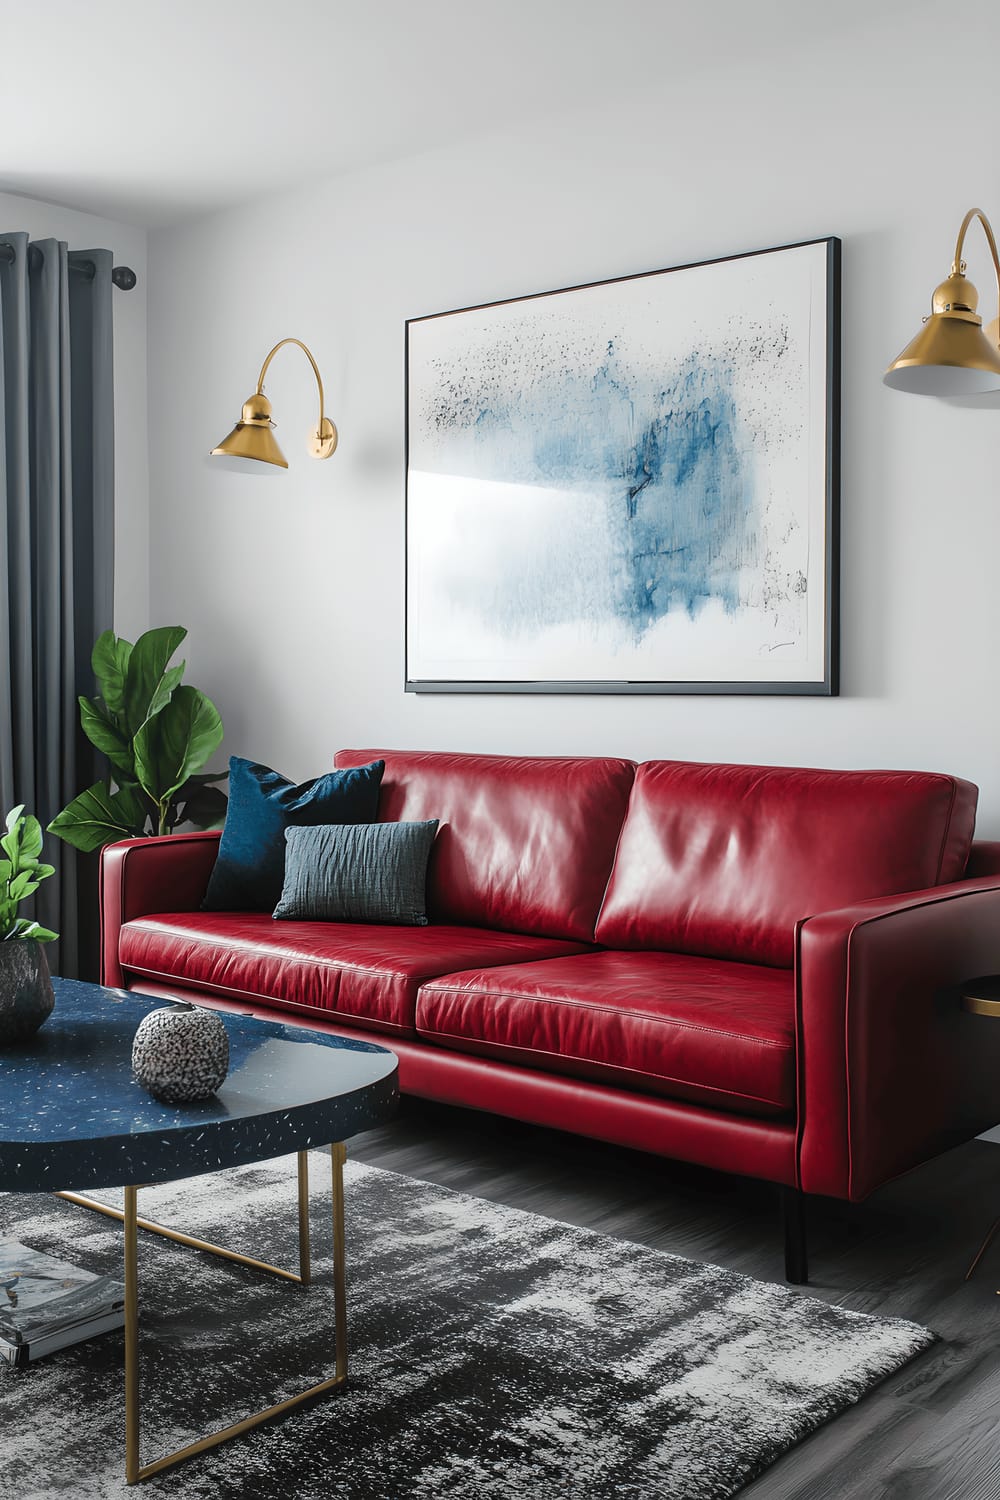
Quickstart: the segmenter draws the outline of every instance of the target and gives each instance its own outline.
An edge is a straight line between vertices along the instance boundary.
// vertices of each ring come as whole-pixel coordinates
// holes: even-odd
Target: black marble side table
[[[228,1014],[223,1017],[230,1041],[230,1074],[215,1096],[197,1104],[165,1105],[150,1097],[131,1077],[131,1044],[140,1020],[163,1002],[81,982],[55,979],[56,1006],[51,1018],[29,1042],[0,1051],[0,1192],[52,1192],[124,1224],[126,1482],[133,1485],[346,1383],[347,1369],[343,1180],[344,1139],[391,1117],[398,1103],[397,1058],[385,1048],[328,1034]],[[147,1464],[140,1461],[139,1396],[138,1229],[302,1284],[310,1283],[307,1151],[329,1143],[331,1152],[334,1258],[335,1371],[331,1377],[279,1403]],[[299,1270],[290,1272],[138,1217],[138,1185],[179,1180],[293,1152],[298,1160]],[[117,1209],[80,1193],[79,1189],[100,1189],[124,1184],[124,1209]]]

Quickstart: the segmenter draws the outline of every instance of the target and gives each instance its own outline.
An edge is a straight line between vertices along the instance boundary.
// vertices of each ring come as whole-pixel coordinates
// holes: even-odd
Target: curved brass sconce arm
[[[998,302],[1000,302],[1000,258],[995,237],[989,220],[983,211],[977,208],[972,208],[965,215],[957,237],[955,253],[951,269],[951,275],[965,274],[966,264],[962,257],[965,236],[974,218],[979,218],[989,245],[997,281],[998,293]]]
[[[934,289],[931,315],[925,319],[923,328],[885,372],[884,383],[909,392],[951,396],[977,395],[1000,389],[1000,257],[991,224],[981,209],[971,208],[962,221],[948,278]],[[967,279],[963,250],[966,233],[975,218],[980,219],[990,250],[997,283],[998,317],[985,330],[977,310],[979,299],[975,286]]]
[[[278,350],[290,343],[298,346],[308,358],[316,379],[319,396],[319,419],[317,427],[308,439],[308,451],[313,458],[328,459],[337,447],[338,437],[336,427],[325,415],[323,383],[318,366],[311,352],[304,342],[292,336],[279,341],[269,352],[262,365],[255,392],[243,405],[240,421],[222,443],[211,452],[213,456],[260,461],[287,468],[287,463],[274,437],[271,404],[263,392],[263,383],[270,364]]]

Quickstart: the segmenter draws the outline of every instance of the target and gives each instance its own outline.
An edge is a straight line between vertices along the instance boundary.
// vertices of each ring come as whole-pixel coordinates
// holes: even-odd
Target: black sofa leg
[[[785,1244],[785,1279],[792,1285],[808,1285],[808,1271],[805,1202],[805,1194],[800,1190],[787,1187],[781,1187]]]

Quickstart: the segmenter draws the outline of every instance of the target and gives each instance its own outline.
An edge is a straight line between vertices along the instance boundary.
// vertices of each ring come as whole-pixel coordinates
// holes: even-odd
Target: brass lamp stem
[[[310,363],[314,372],[319,392],[319,417],[318,432],[322,433],[325,415],[324,406],[324,392],[320,372],[312,353],[302,341],[296,338],[289,337],[282,340],[271,349],[263,362],[257,384],[256,393],[259,395],[263,394],[263,385],[266,373],[273,358],[280,348],[288,344],[295,344],[304,352]]]
[[[990,249],[997,283],[998,303],[998,317],[1000,317],[1000,257],[991,224],[983,211],[977,208],[972,208],[966,213],[958,234],[954,258],[951,270],[952,275],[965,274],[965,263],[962,258],[965,235],[974,218],[978,218],[982,224]]]

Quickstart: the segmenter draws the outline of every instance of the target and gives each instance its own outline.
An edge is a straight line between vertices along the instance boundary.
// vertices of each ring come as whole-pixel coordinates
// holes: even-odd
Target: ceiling
[[[596,103],[605,108],[728,63],[749,67],[776,49],[807,47],[865,22],[872,0],[503,0],[272,0],[171,0],[170,5],[81,0],[0,0],[0,189],[150,227],[166,225],[286,187],[443,146],[511,124]],[[924,0],[881,0],[877,12],[924,10]]]

